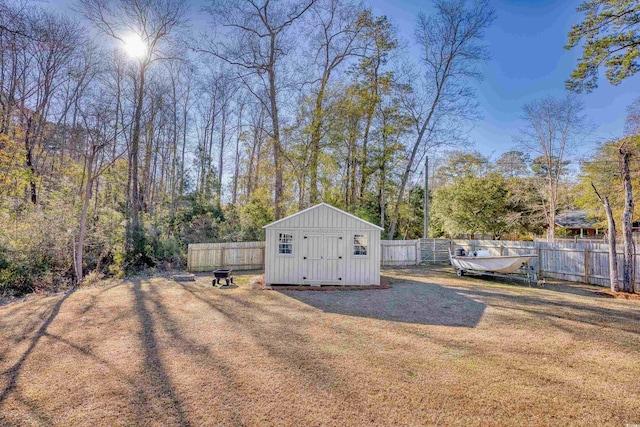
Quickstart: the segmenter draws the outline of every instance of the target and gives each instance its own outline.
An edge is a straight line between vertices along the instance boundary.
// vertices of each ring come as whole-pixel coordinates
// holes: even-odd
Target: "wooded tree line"
[[[186,0],[79,0],[63,15],[26,0],[0,0],[0,283],[3,289],[25,292],[40,288],[53,289],[81,279],[89,272],[118,275],[139,267],[182,263],[189,242],[254,240],[262,238],[262,225],[324,200],[384,227],[389,238],[418,237],[424,195],[420,176],[425,154],[464,143],[470,123],[479,116],[473,89],[480,63],[489,57],[483,34],[496,15],[487,0],[435,0],[429,13],[416,16],[414,40],[401,40],[392,21],[351,0],[213,0],[206,3],[204,21],[196,23]],[[518,217],[507,221],[538,230],[541,212],[548,222],[559,207],[565,150],[545,152],[544,140],[536,134],[535,124],[550,116],[575,119],[570,98],[531,104],[531,128],[522,130],[522,153],[511,153],[516,160],[534,158],[538,192],[510,191],[509,203],[523,207]],[[523,177],[501,176],[509,186],[517,178],[524,188],[533,184]],[[575,135],[570,133],[548,143],[575,143]],[[487,184],[469,182],[473,192]]]
[[[121,274],[133,268],[167,262],[180,263],[188,242],[261,239],[262,225],[324,200],[384,226],[391,237],[406,235],[407,225],[416,219],[409,197],[426,150],[464,140],[464,127],[477,114],[470,83],[479,76],[475,66],[488,56],[481,37],[495,14],[486,1],[436,0],[431,14],[417,17],[415,42],[422,57],[412,58],[388,17],[374,15],[367,6],[348,0],[236,0],[207,2],[207,22],[191,29],[189,4],[183,0],[81,0],[64,16],[26,0],[0,1],[0,214],[2,218],[0,265],[2,283],[23,291],[81,280],[88,271]]]

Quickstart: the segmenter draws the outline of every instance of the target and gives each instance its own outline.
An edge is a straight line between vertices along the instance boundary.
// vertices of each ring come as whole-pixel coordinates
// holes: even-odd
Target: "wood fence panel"
[[[232,242],[228,243],[215,243],[189,244],[188,248],[187,263],[188,270],[195,272],[210,271],[220,268],[228,268],[238,270],[243,270],[260,269],[264,267],[264,258],[265,242]]]
[[[384,266],[406,266],[419,264],[420,260],[420,240],[381,240],[381,264]]]

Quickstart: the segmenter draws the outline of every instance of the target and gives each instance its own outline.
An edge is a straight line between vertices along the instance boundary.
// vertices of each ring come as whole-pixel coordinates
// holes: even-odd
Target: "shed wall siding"
[[[270,228],[279,229],[294,228],[298,229],[302,228],[309,229],[324,229],[328,228],[335,229],[344,229],[367,230],[374,228],[364,222],[358,220],[329,207],[325,206],[319,206],[316,208],[304,213],[287,218]]]
[[[271,227],[266,227],[265,268],[265,282],[269,284],[293,284],[308,285],[312,284],[375,285],[380,284],[380,230],[365,223],[327,207],[321,206],[316,209],[287,219]],[[319,283],[305,282],[304,235],[338,235],[342,236],[341,254],[343,261],[342,281],[329,280]],[[353,256],[353,234],[366,234],[368,238],[367,257]],[[288,233],[293,235],[293,255],[282,255],[278,253],[278,239],[280,233]]]

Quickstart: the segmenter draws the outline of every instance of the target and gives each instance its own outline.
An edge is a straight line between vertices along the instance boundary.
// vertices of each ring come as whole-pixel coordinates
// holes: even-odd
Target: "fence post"
[[[501,244],[500,249],[499,253],[501,257],[502,256],[504,255],[504,246],[502,245]]]
[[[224,268],[225,266],[225,248],[223,245],[221,248],[221,268]]]
[[[588,284],[590,283],[590,252],[588,248],[584,248],[584,269],[585,283]]]
[[[421,257],[420,250],[420,239],[416,240],[415,251],[416,257],[415,264],[416,266],[420,264]]]
[[[537,268],[537,276],[540,277],[541,277],[542,273],[542,263],[541,254],[542,252],[540,247],[538,247],[536,248],[538,261]]]
[[[636,245],[634,243],[634,251],[632,259],[633,264],[632,275],[632,288],[636,293],[636,276],[637,278],[636,271],[636,265],[637,267],[636,258],[637,253],[636,255],[635,249]]]

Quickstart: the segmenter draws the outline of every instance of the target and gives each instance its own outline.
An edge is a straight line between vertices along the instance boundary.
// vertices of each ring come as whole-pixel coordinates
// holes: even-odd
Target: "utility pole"
[[[428,165],[428,156],[426,156],[425,163],[425,170],[424,193],[424,210],[423,208],[424,213],[423,234],[423,238],[428,238],[429,214],[429,208],[428,193],[429,185],[428,170],[429,172]]]

